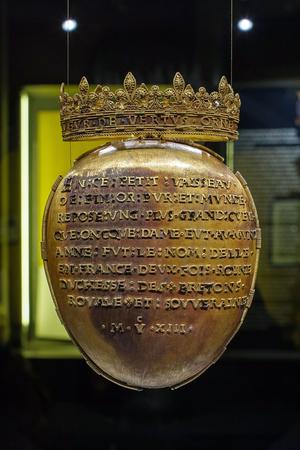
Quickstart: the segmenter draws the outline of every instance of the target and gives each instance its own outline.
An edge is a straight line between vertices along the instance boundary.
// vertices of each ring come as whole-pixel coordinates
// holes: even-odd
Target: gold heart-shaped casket
[[[260,230],[255,206],[246,183],[239,173],[234,174],[212,150],[192,142],[152,136],[122,140],[104,145],[81,156],[67,175],[59,178],[53,187],[45,210],[42,249],[46,272],[59,317],[90,366],[105,377],[124,386],[137,389],[146,388],[177,387],[194,379],[218,359],[242,323],[253,298],[260,243]],[[86,121],[82,126],[85,131],[97,121],[93,116],[93,122]],[[75,129],[65,125],[64,131]]]

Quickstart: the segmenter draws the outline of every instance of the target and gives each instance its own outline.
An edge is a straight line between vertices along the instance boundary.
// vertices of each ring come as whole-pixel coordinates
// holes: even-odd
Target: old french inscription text
[[[233,174],[215,154],[204,147],[181,143],[150,140],[133,140],[99,148],[79,158],[70,172],[53,187],[45,214],[42,249],[46,269],[59,315],[70,335],[92,367],[107,378],[126,386],[136,388],[152,388],[181,385],[199,375],[221,355],[242,322],[253,298],[260,243],[260,231],[254,203],[245,181],[239,174]]]

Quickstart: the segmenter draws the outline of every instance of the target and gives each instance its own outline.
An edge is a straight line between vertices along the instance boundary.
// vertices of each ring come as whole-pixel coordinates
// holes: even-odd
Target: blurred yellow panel
[[[37,173],[36,174],[35,198],[37,199],[36,211],[36,215],[38,234],[36,238],[40,243],[42,239],[42,221],[45,205],[52,186],[59,175],[65,175],[70,168],[72,162],[80,155],[86,151],[99,145],[103,145],[103,140],[88,142],[73,142],[71,143],[62,141],[59,116],[59,112],[52,110],[41,110],[37,112],[37,158],[35,165]],[[36,259],[38,263],[36,278],[36,299],[35,322],[35,336],[39,338],[62,339],[69,339],[64,328],[60,323],[55,310],[46,278],[39,247],[38,245]]]

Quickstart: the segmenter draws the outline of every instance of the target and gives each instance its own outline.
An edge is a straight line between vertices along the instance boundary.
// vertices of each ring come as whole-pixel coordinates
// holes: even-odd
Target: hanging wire
[[[67,29],[66,34],[66,76],[67,86],[69,89],[70,79],[70,31],[71,30]],[[66,0],[66,6],[67,12],[66,16],[68,21],[70,20],[70,0]],[[72,155],[71,140],[69,143],[69,162],[71,168],[72,166]]]
[[[70,76],[69,78],[70,73],[69,72],[70,54],[70,32],[68,28],[67,29],[67,37],[66,58],[66,70],[67,86],[69,86]],[[66,17],[67,15],[67,21],[71,20],[70,19],[70,2],[71,1],[67,0],[67,12]]]
[[[230,0],[230,83],[232,87],[233,81],[233,18],[234,14],[233,3],[234,0]],[[234,169],[234,142],[229,140],[226,144],[226,162],[229,168],[233,171]]]
[[[230,83],[232,86],[233,80],[233,17],[234,13],[233,8],[233,0],[230,0]]]

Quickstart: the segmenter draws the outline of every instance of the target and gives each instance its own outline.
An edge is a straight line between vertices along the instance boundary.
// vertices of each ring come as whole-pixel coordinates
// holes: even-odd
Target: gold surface
[[[190,84],[186,85],[185,81],[180,73],[176,73],[173,80],[173,86],[163,90],[155,84],[149,88],[144,84],[138,85],[133,75],[129,72],[125,78],[123,87],[113,91],[107,86],[98,85],[94,91],[90,92],[88,81],[84,76],[79,85],[79,92],[73,96],[64,91],[64,84],[62,84],[60,97],[62,134],[64,140],[84,140],[105,137],[110,139],[143,138],[157,138],[172,139],[181,138],[205,141],[219,141],[236,140],[238,136],[238,127],[240,107],[240,96],[234,93],[232,88],[224,75],[220,80],[217,92],[208,93],[203,86],[196,93]]]
[[[43,230],[42,254],[48,279],[59,316],[70,336],[92,368],[114,382],[133,389],[147,388],[178,387],[197,377],[221,356],[229,342],[240,326],[252,301],[261,239],[256,209],[245,180],[239,173],[234,175],[218,156],[205,147],[186,142],[170,142],[149,139],[128,141],[109,144],[86,153],[78,158],[70,172],[57,180],[52,189],[45,211]]]

